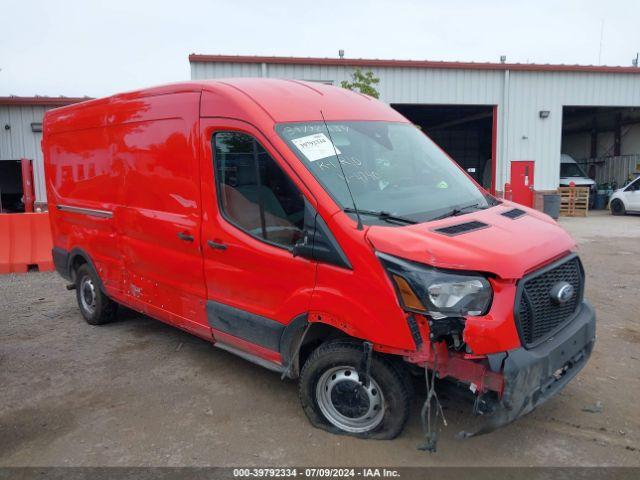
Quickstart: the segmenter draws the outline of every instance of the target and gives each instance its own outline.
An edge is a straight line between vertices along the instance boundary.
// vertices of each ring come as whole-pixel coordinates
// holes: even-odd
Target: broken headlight
[[[492,300],[492,289],[488,281],[485,277],[475,274],[469,274],[437,269],[381,253],[376,253],[394,284],[400,303],[405,310],[425,314],[435,319],[485,315],[489,308]]]

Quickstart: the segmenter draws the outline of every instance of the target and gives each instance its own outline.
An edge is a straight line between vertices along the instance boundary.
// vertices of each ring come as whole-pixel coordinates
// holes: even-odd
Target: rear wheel
[[[361,345],[353,342],[341,340],[323,344],[313,352],[303,367],[300,378],[299,391],[302,406],[308,418],[314,426],[333,432],[364,438],[391,439],[400,434],[409,416],[412,393],[410,380],[404,371],[380,355],[374,355],[371,359],[369,382],[364,382],[359,371],[362,359],[363,349]]]
[[[117,304],[107,297],[100,288],[97,276],[88,264],[83,264],[76,270],[76,295],[79,307],[82,315],[89,324],[94,325],[100,325],[111,321],[115,316],[117,308]]]
[[[625,207],[622,201],[618,199],[614,199],[611,203],[610,209],[611,208],[612,215],[623,215],[627,212],[626,211]]]

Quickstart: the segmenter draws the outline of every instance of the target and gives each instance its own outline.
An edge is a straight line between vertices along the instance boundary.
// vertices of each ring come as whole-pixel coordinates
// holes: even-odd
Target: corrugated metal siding
[[[499,165],[506,166],[510,160],[536,160],[534,185],[537,190],[551,190],[557,188],[559,173],[559,158],[561,151],[562,129],[562,106],[609,106],[632,107],[640,106],[640,75],[591,73],[537,72],[521,72],[510,72],[507,110],[506,151],[500,157]],[[509,168],[499,169],[502,183],[508,181]],[[540,110],[550,110],[550,116],[544,120],[539,117]],[[505,135],[505,131],[500,129],[499,134]]]
[[[43,160],[41,146],[42,132],[32,132],[30,123],[42,123],[44,112],[52,107],[36,106],[0,105],[0,160],[18,160],[22,158],[33,159],[34,183],[36,202],[46,202],[46,195]],[[5,125],[10,125],[10,129],[5,131]]]
[[[244,64],[222,63],[191,63],[191,80],[202,79],[229,78],[232,77],[258,77],[262,76],[261,64]]]
[[[562,138],[562,152],[571,155],[574,159],[579,160],[589,159],[591,152],[591,135],[588,131],[566,135]],[[620,148],[621,155],[635,155],[640,153],[640,124],[624,125],[622,129]],[[615,147],[614,141],[615,137],[613,132],[608,131],[606,132],[600,132],[597,137],[597,151],[596,153],[598,157],[612,157]]]
[[[636,167],[640,164],[640,154],[628,155],[609,157],[603,157],[592,159],[579,160],[577,161],[582,167],[585,172],[588,172],[591,165],[595,165],[595,180],[598,184],[616,182],[617,186],[621,187],[627,184],[630,179],[635,178]]]
[[[559,176],[559,161],[561,150],[562,106],[640,106],[640,74],[533,71],[465,70],[383,67],[370,69],[381,79],[378,88],[382,100],[388,103],[498,105],[498,143],[497,186],[499,190],[509,179],[511,160],[532,160],[536,162],[534,184],[537,190],[551,190],[557,188]],[[308,80],[330,80],[335,85],[348,78],[354,69],[347,64],[340,66],[289,64],[234,64],[193,62],[191,66],[192,79],[220,78],[234,76],[262,76]],[[539,110],[550,110],[550,116],[544,120],[539,117]]]
[[[379,90],[381,100],[391,103],[470,104],[492,105],[501,100],[503,76],[501,72],[497,71],[421,69],[417,68],[371,68],[375,75],[380,78]],[[316,81],[332,81],[334,85],[339,86],[342,80],[348,80],[353,70],[351,66],[297,65],[270,64],[265,67],[267,77]],[[249,76],[253,77],[262,76],[262,64],[200,63],[191,63],[191,76],[192,80]]]

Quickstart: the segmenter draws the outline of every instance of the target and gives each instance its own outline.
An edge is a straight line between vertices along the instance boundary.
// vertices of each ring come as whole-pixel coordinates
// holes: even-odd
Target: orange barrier
[[[0,214],[0,274],[16,272],[17,273],[31,271],[50,271],[55,269],[52,258],[52,240],[48,213],[44,213],[34,213]]]

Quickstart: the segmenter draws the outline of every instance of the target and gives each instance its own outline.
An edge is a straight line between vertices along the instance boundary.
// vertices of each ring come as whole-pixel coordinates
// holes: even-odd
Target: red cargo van
[[[488,417],[484,432],[524,415],[559,391],[587,363],[595,338],[595,311],[583,300],[584,274],[574,241],[548,215],[494,198],[477,185],[425,135],[387,105],[361,94],[321,84],[269,79],[239,79],[176,84],[127,93],[48,111],[45,116],[43,142],[55,264],[60,274],[73,283],[82,315],[92,325],[110,321],[119,303],[192,333],[260,365],[299,380],[301,404],[314,426],[368,438],[392,438],[400,433],[409,415],[411,396],[410,372],[425,372],[430,393],[424,411],[437,406],[432,383],[433,377],[457,379],[475,394],[474,412]]]

